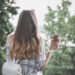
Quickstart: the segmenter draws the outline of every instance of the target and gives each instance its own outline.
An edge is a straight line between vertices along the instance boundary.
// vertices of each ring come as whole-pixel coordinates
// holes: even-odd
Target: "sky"
[[[59,4],[61,4],[61,0],[15,0],[16,2],[16,6],[19,6],[20,8],[18,11],[18,13],[15,17],[14,15],[14,19],[11,19],[11,23],[12,22],[14,27],[16,27],[19,15],[21,11],[26,9],[27,10],[31,9],[35,9],[35,13],[38,21],[39,26],[45,25],[44,24],[45,20],[44,22],[45,15],[48,11],[47,7],[50,6],[51,6],[52,9],[56,9],[57,4],[61,5]],[[75,0],[69,0],[73,3],[72,4],[70,8],[71,14],[75,14]]]

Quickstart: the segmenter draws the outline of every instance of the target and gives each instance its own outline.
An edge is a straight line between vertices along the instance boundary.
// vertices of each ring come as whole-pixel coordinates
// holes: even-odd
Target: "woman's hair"
[[[36,17],[33,10],[25,10],[23,11],[22,11],[19,17],[19,18],[18,22],[17,27],[14,34],[12,44],[12,46],[10,50],[10,54],[12,58],[18,59],[22,58],[20,59],[29,59],[34,57],[34,52],[36,52],[36,56],[41,56],[40,49],[40,39],[38,37],[38,30]]]

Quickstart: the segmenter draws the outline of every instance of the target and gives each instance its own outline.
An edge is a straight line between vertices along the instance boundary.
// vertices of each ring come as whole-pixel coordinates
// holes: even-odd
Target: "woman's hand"
[[[56,50],[57,49],[60,42],[59,35],[54,35],[51,40],[51,43],[50,50]]]
[[[54,35],[51,40],[51,43],[50,50],[54,50],[57,49],[60,41],[59,39],[59,35]],[[49,62],[51,55],[51,53],[49,51],[46,56],[45,64],[44,65],[42,69],[40,70],[43,71],[47,66],[47,65]]]

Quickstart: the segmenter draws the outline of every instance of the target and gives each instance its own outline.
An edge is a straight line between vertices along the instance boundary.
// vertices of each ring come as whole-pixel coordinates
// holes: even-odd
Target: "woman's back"
[[[40,51],[42,55],[42,56],[39,57],[35,56],[34,58],[28,59],[20,59],[20,61],[18,62],[21,66],[23,75],[38,75],[36,74],[41,75],[42,75],[42,71],[41,70],[44,64],[46,59],[44,47],[43,44],[44,46],[43,40],[39,40],[41,41],[41,47]],[[12,45],[13,35],[15,33],[13,33],[9,35],[7,39],[7,50],[6,57],[6,61],[12,61],[13,60],[11,56],[10,55],[10,49]],[[35,55],[35,52],[34,53]]]

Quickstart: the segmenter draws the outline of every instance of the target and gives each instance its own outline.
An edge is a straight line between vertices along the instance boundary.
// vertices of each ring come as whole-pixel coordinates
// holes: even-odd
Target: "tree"
[[[13,5],[15,4],[14,0],[0,0],[0,75],[2,75],[1,72],[2,65],[5,60],[5,51],[4,47],[7,37],[7,35],[11,33],[13,31],[13,27],[9,19],[14,15],[15,15],[19,12],[17,12],[18,7]]]
[[[74,51],[75,47],[75,28],[74,30],[75,26],[75,15],[73,15],[71,16],[69,9],[70,5],[71,7],[71,2],[68,0],[62,0],[62,1],[61,5],[57,5],[57,9],[56,10],[52,10],[50,6],[48,6],[48,12],[45,16],[45,22],[44,27],[46,34],[47,39],[50,39],[53,35],[58,34],[61,38],[61,44],[59,48],[53,55],[51,58],[51,59],[45,71],[44,70],[44,75],[75,75],[75,58],[74,60],[75,56],[75,49]],[[46,42],[49,40],[45,40]],[[49,46],[48,43],[47,46]],[[68,44],[71,43],[70,45]]]

